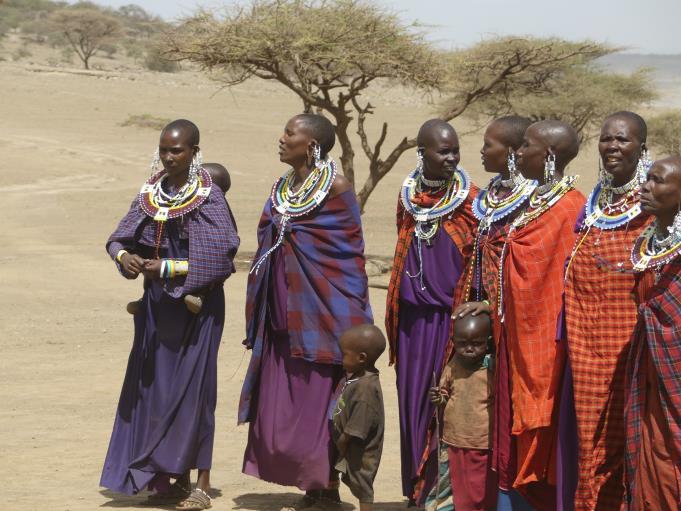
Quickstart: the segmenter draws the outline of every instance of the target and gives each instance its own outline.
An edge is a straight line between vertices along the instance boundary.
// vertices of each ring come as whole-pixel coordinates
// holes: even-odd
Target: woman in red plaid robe
[[[564,505],[569,509],[574,498],[574,511],[619,510],[623,502],[624,434],[624,396],[625,364],[637,315],[637,301],[635,292],[641,276],[632,270],[630,254],[632,244],[650,222],[650,217],[640,210],[640,177],[647,171],[645,159],[647,129],[644,119],[631,112],[617,112],[607,118],[602,127],[598,146],[603,168],[599,182],[589,197],[578,222],[578,238],[566,271],[565,296],[565,323],[571,371],[578,442],[578,474],[575,480],[565,484],[572,490],[566,493]],[[574,479],[576,474],[568,475],[564,466],[565,479]]]
[[[641,196],[642,209],[656,218],[653,227],[639,239],[634,247],[633,260],[641,253],[639,243],[654,230],[658,240],[671,234],[667,257],[655,261],[655,256],[647,266],[655,269],[655,282],[646,294],[646,301],[640,307],[627,366],[625,417],[626,431],[626,484],[628,496],[628,509],[635,511],[651,510],[660,511],[681,510],[681,231],[681,156],[657,161],[649,171],[647,181],[642,185]],[[666,243],[662,240],[644,245],[649,248],[648,255],[657,253],[659,247]],[[669,226],[675,232],[669,233]]]

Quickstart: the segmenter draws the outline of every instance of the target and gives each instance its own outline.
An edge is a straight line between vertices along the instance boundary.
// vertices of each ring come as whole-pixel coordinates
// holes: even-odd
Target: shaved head
[[[350,347],[357,352],[363,352],[367,354],[367,362],[372,365],[380,356],[384,351],[386,347],[386,341],[385,337],[379,328],[372,324],[365,324],[352,327],[342,334],[340,341]]]
[[[319,143],[321,150],[321,155],[324,159],[335,145],[335,129],[332,123],[325,117],[321,115],[305,113],[295,116],[295,119],[299,120],[305,127],[309,135]]]
[[[569,124],[565,122],[557,120],[544,120],[532,124],[527,130],[531,129],[554,151],[556,158],[556,166],[563,170],[567,164],[577,156],[580,144],[579,137],[575,129]]]
[[[165,133],[175,132],[185,140],[192,146],[196,146],[199,145],[200,135],[198,127],[191,121],[184,119],[179,119],[173,121],[164,127],[161,133],[161,137]]]
[[[641,143],[645,143],[647,140],[647,125],[644,119],[639,115],[633,112],[627,111],[619,111],[609,115],[604,121],[604,126],[609,121],[613,119],[623,119],[629,121],[635,128],[637,137]]]
[[[468,331],[472,331],[479,332],[480,335],[491,335],[491,331],[492,325],[490,315],[487,313],[480,313],[475,315],[471,314],[468,314],[462,317],[457,317],[457,318],[454,324],[453,331],[454,335],[461,334]]]
[[[489,127],[494,127],[498,129],[498,133],[503,143],[508,146],[516,150],[520,147],[523,141],[523,136],[526,130],[532,123],[530,120],[524,117],[515,115],[511,115],[496,119],[491,123]]]
[[[435,140],[437,135],[443,132],[447,134],[453,133],[458,138],[455,130],[452,125],[440,119],[431,119],[424,123],[419,130],[417,137],[417,144],[419,147],[423,147]]]

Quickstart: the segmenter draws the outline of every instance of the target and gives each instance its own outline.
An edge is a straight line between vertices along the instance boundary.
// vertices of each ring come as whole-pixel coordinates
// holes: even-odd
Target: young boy
[[[382,450],[384,431],[384,406],[378,371],[375,366],[376,361],[386,348],[386,338],[376,326],[367,324],[353,327],[342,334],[339,341],[343,357],[342,361],[347,377],[333,412],[333,437],[338,453],[335,469],[342,473],[342,480],[350,489],[353,495],[359,499],[361,511],[372,511],[374,498],[373,483],[379,466]]]
[[[203,168],[209,173],[214,184],[220,188],[225,195],[231,186],[231,178],[227,169],[222,165],[218,163],[203,163]],[[183,298],[188,310],[194,314],[198,314],[203,306],[203,299],[201,295],[196,295],[188,294]],[[126,307],[127,312],[134,315],[139,311],[142,304],[142,298],[129,302]],[[228,210],[235,227],[237,226],[228,203]]]
[[[488,353],[491,336],[491,323],[488,313],[457,318],[453,327],[454,355],[444,370],[438,387],[432,388],[429,393],[431,401],[440,406],[445,405],[442,441],[447,444],[454,506],[457,511],[484,511],[496,509],[496,481],[491,466],[490,446],[491,420],[493,409],[493,357]]]

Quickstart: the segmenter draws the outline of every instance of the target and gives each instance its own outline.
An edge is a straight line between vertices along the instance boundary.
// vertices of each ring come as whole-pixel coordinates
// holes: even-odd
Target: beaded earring
[[[314,167],[318,167],[321,162],[321,147],[318,143],[314,148],[313,153],[313,157]]]
[[[198,173],[202,166],[202,154],[199,149],[195,154],[190,165],[189,169],[188,178],[188,182],[194,182],[197,178]]]
[[[152,161],[150,165],[151,175],[153,175],[157,173],[160,169],[160,156],[158,147],[157,147],[152,159]]]
[[[550,153],[545,159],[544,174],[544,184],[553,184],[556,182],[555,175],[555,170],[556,166],[555,165],[556,159],[555,155]]]
[[[667,228],[670,235],[677,240],[681,240],[681,203],[677,212],[674,218],[673,222],[671,226]]]
[[[517,168],[516,162],[515,153],[511,148],[509,148],[507,158],[507,167],[509,172],[509,176],[515,183],[521,176],[521,175]]]
[[[637,163],[636,172],[639,183],[643,183],[646,181],[648,172],[653,163],[649,153],[648,149],[643,149],[640,157]]]
[[[417,149],[416,155],[417,163],[416,169],[420,172],[422,173],[423,171],[423,156],[422,151],[421,149]]]

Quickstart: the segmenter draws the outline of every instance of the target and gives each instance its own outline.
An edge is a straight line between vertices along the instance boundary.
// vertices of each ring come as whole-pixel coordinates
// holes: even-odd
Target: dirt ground
[[[0,63],[0,194],[2,198],[2,228],[0,232],[0,340],[0,472],[3,476],[2,510],[80,511],[99,508],[138,509],[143,498],[119,496],[97,487],[132,338],[132,323],[124,304],[141,295],[141,282],[122,280],[104,250],[104,243],[146,177],[159,132],[152,129],[119,126],[129,115],[146,114],[167,118],[189,117],[200,126],[204,160],[221,162],[231,170],[233,185],[228,197],[239,224],[243,252],[255,250],[255,226],[272,181],[287,169],[278,162],[276,142],[287,119],[301,110],[300,102],[274,84],[253,81],[216,94],[218,87],[199,73],[185,72],[169,75],[123,70],[85,75],[8,60]],[[240,473],[247,429],[236,425],[237,401],[248,359],[241,344],[246,271],[239,271],[226,283],[227,319],[219,357],[219,396],[212,482],[215,509],[277,510],[297,496],[295,489],[266,484]],[[374,193],[363,217],[368,254],[391,256],[395,240],[394,223],[395,200],[402,178],[414,166],[413,154],[406,154]],[[383,459],[375,487],[378,510],[402,509],[399,469],[399,438],[394,373],[383,356],[380,365],[387,424]],[[414,134],[421,122],[432,116],[433,107],[406,90],[382,88],[366,96],[380,106],[376,118],[389,120],[391,133],[386,148],[403,136]],[[487,182],[479,162],[479,133],[462,138],[462,163],[478,184]],[[581,186],[585,190],[594,182],[596,163],[594,146],[587,146],[571,170],[585,176]],[[385,290],[372,289],[371,299],[377,325],[383,325]],[[357,167],[360,180],[364,163],[358,149]],[[355,504],[351,494],[343,487],[343,500]]]

